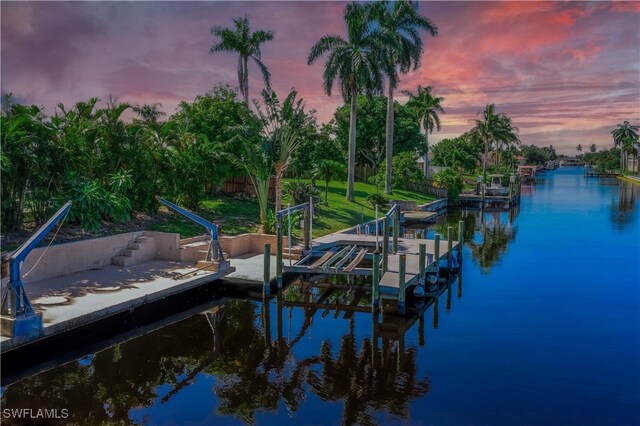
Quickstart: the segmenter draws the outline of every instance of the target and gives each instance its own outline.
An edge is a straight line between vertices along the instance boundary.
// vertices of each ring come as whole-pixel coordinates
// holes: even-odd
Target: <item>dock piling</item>
[[[447,264],[449,269],[451,269],[452,265],[452,258],[453,238],[453,227],[449,226],[448,228],[448,232],[447,236],[448,240]]]
[[[399,254],[399,278],[398,301],[398,312],[400,315],[404,315],[406,311],[405,301],[406,291],[405,285],[406,285],[405,279],[406,265],[406,254]]]
[[[459,222],[458,231],[458,259],[461,260],[462,256],[462,251],[464,243],[464,221],[460,220]]]
[[[389,220],[386,216],[383,220],[383,248],[382,271],[383,274],[387,272],[388,268],[388,262],[389,240]]]
[[[268,243],[264,245],[264,251],[263,266],[264,270],[263,281],[263,292],[266,296],[270,294],[270,264],[271,248],[271,244]]]
[[[373,274],[372,281],[372,312],[376,313],[379,308],[379,285],[380,275],[379,270],[380,256],[377,251],[373,253],[373,257],[372,274]]]
[[[434,261],[438,270],[439,270],[440,262],[439,264],[440,256],[440,240],[441,238],[440,234],[435,234],[434,239]]]
[[[393,218],[393,238],[392,249],[395,255],[398,251],[398,240],[400,228],[400,214],[399,209],[400,208],[396,207]]]
[[[426,244],[420,244],[419,247],[419,277],[420,283],[423,287],[425,284],[425,280],[426,248]]]
[[[304,245],[304,249],[309,251],[310,247],[310,214],[309,209],[305,209],[304,212]]]
[[[282,274],[283,266],[282,257],[283,245],[282,224],[282,220],[280,216],[278,216],[276,226],[276,277],[278,290],[282,288]]]

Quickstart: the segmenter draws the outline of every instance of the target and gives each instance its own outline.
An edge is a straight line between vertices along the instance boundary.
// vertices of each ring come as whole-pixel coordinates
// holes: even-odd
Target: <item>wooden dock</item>
[[[616,178],[620,176],[622,175],[620,173],[606,172],[601,172],[594,170],[585,170],[584,177],[587,178]]]

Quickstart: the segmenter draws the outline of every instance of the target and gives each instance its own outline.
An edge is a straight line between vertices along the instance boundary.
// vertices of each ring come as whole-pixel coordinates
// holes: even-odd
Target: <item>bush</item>
[[[285,182],[283,185],[283,193],[289,195],[293,198],[293,204],[296,205],[308,202],[311,197],[313,197],[314,207],[320,199],[320,192],[317,187],[316,187],[310,183],[299,180],[289,182]]]
[[[384,206],[389,203],[389,199],[384,195],[381,193],[374,193],[369,195],[368,195],[365,200],[371,207],[375,209],[376,205],[380,206],[380,207]]]
[[[414,153],[408,152],[404,152],[394,156],[392,160],[392,187],[396,189],[408,189],[408,185],[412,183],[424,183],[424,174],[416,162],[418,156]],[[378,173],[370,178],[369,182],[379,188],[383,188],[385,184],[386,175],[384,167],[380,167]]]
[[[448,193],[448,196],[451,201],[456,202],[459,198],[460,193],[463,188],[463,178],[462,174],[458,172],[453,169],[447,169],[438,173],[433,177],[433,181],[435,186],[447,189]]]

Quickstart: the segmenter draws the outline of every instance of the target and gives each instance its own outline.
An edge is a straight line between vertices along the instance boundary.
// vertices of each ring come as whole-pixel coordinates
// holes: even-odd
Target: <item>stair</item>
[[[153,238],[146,236],[137,236],[133,242],[128,243],[127,248],[120,251],[118,255],[112,257],[112,264],[120,266],[129,266],[147,261],[152,259],[155,257],[154,248],[152,244]]]
[[[300,247],[292,247],[290,255],[288,247],[283,247],[283,258],[285,259],[300,260],[302,257],[302,253],[303,249]]]

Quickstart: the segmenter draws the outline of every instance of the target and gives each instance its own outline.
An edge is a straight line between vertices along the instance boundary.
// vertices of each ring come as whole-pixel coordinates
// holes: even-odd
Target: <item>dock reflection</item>
[[[201,313],[106,348],[50,370],[21,379],[2,389],[2,407],[34,407],[34,402],[43,407],[67,407],[72,416],[69,420],[82,424],[129,424],[137,421],[140,412],[161,412],[180,396],[193,399],[193,403],[210,404],[217,415],[229,415],[252,425],[260,413],[278,411],[283,403],[289,413],[295,413],[312,393],[324,401],[343,401],[342,422],[346,424],[373,424],[381,414],[408,419],[410,402],[430,391],[429,378],[417,369],[417,347],[405,344],[405,336],[410,329],[417,330],[419,347],[425,344],[425,314],[428,308],[433,308],[433,326],[438,327],[438,303],[436,298],[412,310],[405,318],[386,312],[371,314],[367,300],[371,295],[340,289],[306,290],[293,286],[271,299],[231,300],[207,308]],[[314,322],[320,322],[330,314],[337,319],[334,329],[319,342],[310,338]],[[211,394],[205,397],[191,386],[205,377],[213,378]],[[357,322],[371,321],[370,333],[356,333]],[[451,283],[444,288],[447,310],[451,307]],[[302,310],[303,321],[293,320],[293,315]]]

